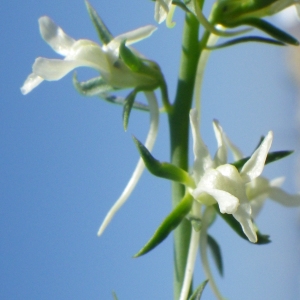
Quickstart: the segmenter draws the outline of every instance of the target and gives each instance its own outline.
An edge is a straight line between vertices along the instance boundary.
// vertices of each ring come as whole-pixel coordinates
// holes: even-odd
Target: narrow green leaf
[[[85,1],[88,12],[91,19],[99,37],[99,38],[103,44],[108,44],[114,38],[113,36],[108,29],[95,10],[90,4],[87,0]]]
[[[118,300],[118,298],[115,292],[113,291],[112,293],[114,300]]]
[[[201,297],[204,289],[206,285],[208,282],[208,280],[206,280],[202,282],[197,288],[194,292],[189,299],[190,300],[200,300]]]
[[[268,164],[276,161],[286,157],[292,154],[294,152],[292,151],[276,151],[268,153],[265,164]],[[251,157],[246,157],[231,164],[233,165],[240,171],[244,165],[250,158]]]
[[[193,203],[193,198],[190,194],[186,194],[183,199],[179,202],[172,212],[166,217],[150,239],[145,245],[138,253],[133,256],[138,257],[147,253],[153,249],[158,245],[165,239],[166,239],[170,232],[176,228],[190,211]]]
[[[273,45],[283,46],[286,44],[280,41],[268,38],[265,38],[257,36],[247,36],[249,37],[244,37],[236,38],[226,42],[213,46],[207,46],[206,49],[213,50],[221,49],[227,47],[247,42],[256,42],[265,43]]]
[[[100,94],[115,90],[112,86],[108,85],[103,79],[102,77],[96,77],[89,80],[88,81],[80,82],[77,80],[77,76],[76,71],[73,76],[73,84],[78,92],[83,95],[88,96],[99,96]]]
[[[223,262],[222,258],[221,249],[219,245],[215,239],[210,235],[207,235],[207,241],[208,245],[212,252],[213,259],[221,276],[223,276]]]
[[[194,187],[195,185],[194,180],[190,177],[188,173],[182,169],[176,166],[166,162],[161,162],[155,159],[144,145],[140,141],[133,137],[135,143],[144,162],[149,172],[158,177],[164,178],[178,182],[186,185],[190,187]]]
[[[138,92],[137,89],[135,89],[126,97],[124,106],[123,111],[123,126],[125,131],[127,131],[128,124],[129,120],[129,118],[134,102],[137,92]]]
[[[119,96],[113,95],[106,93],[102,93],[98,96],[100,97],[104,100],[110,103],[114,104],[123,105],[121,106],[125,105],[125,98]],[[149,112],[149,106],[142,103],[135,101],[133,104],[133,108],[136,109],[143,111],[145,111]]]
[[[270,23],[262,19],[256,18],[247,18],[238,22],[235,26],[238,25],[250,25],[259,29],[263,31],[271,36],[276,39],[284,43],[290,44],[293,45],[298,46],[299,44],[298,40],[289,34],[276,27]]]
[[[248,241],[249,241],[247,237],[244,233],[240,224],[231,214],[223,214],[221,213],[217,204],[214,205],[214,207],[217,212],[224,220],[239,236]],[[257,240],[258,239],[256,244],[260,245],[265,244],[267,244],[271,242],[269,238],[269,235],[263,235],[258,231],[256,232],[257,236]]]
[[[140,69],[142,65],[142,60],[138,57],[125,45],[126,41],[125,39],[124,41],[122,41],[119,48],[119,52],[120,56],[129,69],[130,69],[135,72],[138,72]]]

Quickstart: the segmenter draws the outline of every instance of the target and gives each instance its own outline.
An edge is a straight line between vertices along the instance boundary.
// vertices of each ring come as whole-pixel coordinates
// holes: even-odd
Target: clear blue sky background
[[[98,40],[83,1],[52,0],[28,1],[4,1],[1,6],[0,75],[1,96],[0,105],[0,195],[0,299],[105,299],[112,299],[111,290],[116,291],[120,300],[137,299],[172,299],[172,237],[168,238],[162,245],[147,255],[138,259],[131,258],[147,240],[170,210],[170,183],[153,177],[146,172],[128,202],[115,218],[100,239],[95,234],[108,210],[122,191],[135,166],[138,155],[131,138],[132,133],[143,141],[148,129],[148,115],[141,112],[133,112],[128,132],[124,133],[121,120],[122,108],[106,103],[99,99],[82,97],[73,88],[70,75],[58,82],[45,82],[26,97],[21,94],[19,88],[29,73],[34,59],[39,56],[53,58],[57,56],[40,37],[37,20],[41,15],[48,15],[72,37]],[[249,156],[260,137],[272,129],[275,136],[272,150],[300,149],[296,118],[297,91],[288,75],[284,59],[285,49],[265,45],[249,44],[214,52],[210,59],[204,81],[202,123],[202,136],[213,154],[216,148],[211,122],[215,118],[219,120],[229,137]],[[262,232],[270,234],[273,242],[265,246],[252,245],[237,237],[222,220],[218,220],[211,231],[222,247],[225,264],[225,278],[216,277],[224,296],[232,300],[268,299],[277,300],[299,298],[299,210],[282,208],[269,200],[257,221]],[[178,9],[174,17],[178,24],[172,31],[161,25],[151,38],[136,45],[136,49],[160,64],[168,82],[171,97],[174,97],[177,76],[183,14]],[[115,35],[148,24],[154,24],[153,16],[154,4],[147,0],[123,0],[102,1],[92,0],[92,4]],[[270,178],[286,176],[285,189],[291,193],[296,192],[296,160],[299,153],[267,168],[264,174]],[[159,135],[153,154],[162,160],[168,160],[169,151],[167,119],[162,115]],[[82,69],[77,71],[81,80],[96,74]],[[204,278],[202,271],[197,271],[195,283],[200,283]],[[208,287],[202,299],[214,299]],[[202,270],[198,261],[197,268]]]

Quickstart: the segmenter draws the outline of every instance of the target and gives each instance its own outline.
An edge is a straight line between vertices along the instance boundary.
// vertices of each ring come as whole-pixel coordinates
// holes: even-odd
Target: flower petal
[[[193,172],[193,176],[195,180],[195,182],[199,182],[200,178],[204,173],[205,170],[210,168],[212,166],[213,162],[206,146],[203,142],[200,133],[198,126],[199,122],[198,121],[198,114],[196,109],[192,109],[190,112],[190,120],[191,128],[193,139],[193,149],[195,160],[194,158]]]
[[[237,210],[233,215],[238,222],[240,223],[245,234],[252,243],[256,243],[257,241],[257,237],[256,232],[251,219],[251,207],[249,203],[242,203],[244,204],[240,204]]]
[[[245,182],[248,182],[259,176],[262,172],[264,167],[266,158],[272,143],[273,135],[272,131],[270,131],[265,138],[261,144],[258,148],[252,155],[248,161],[246,162],[241,171],[241,175]]]
[[[36,87],[44,80],[43,78],[39,76],[34,73],[31,73],[27,78],[24,83],[22,87],[21,86],[21,91],[23,95],[25,95],[32,91],[35,87]]]
[[[83,67],[81,66],[89,67],[93,68],[101,72],[104,77],[110,70],[109,64],[106,58],[106,55],[98,45],[90,41],[84,40],[78,40],[73,46],[69,54],[65,59],[66,60],[57,59],[37,58],[33,66],[33,72],[44,79],[49,81],[58,80],[60,79],[77,67]]]
[[[121,195],[110,209],[100,227],[98,233],[99,237],[104,231],[116,213],[123,205],[127,200],[130,195],[138,182],[144,170],[145,166],[142,158],[140,158],[136,167],[130,179]],[[154,92],[145,92],[145,95],[149,104],[150,112],[150,128],[146,139],[145,146],[150,150],[152,150],[155,143],[158,131],[159,121],[159,110],[156,97]]]
[[[61,55],[66,56],[69,54],[71,48],[75,42],[75,40],[64,33],[64,31],[53,22],[49,17],[45,16],[44,16],[40,18],[39,19],[39,26],[42,37],[51,47],[54,51]]]
[[[157,29],[155,26],[151,25],[147,25],[123,34],[119,35],[106,45],[111,51],[116,51],[119,47],[121,42],[125,40],[126,40],[126,45],[130,45],[144,39],[148,37]]]
[[[37,75],[46,80],[51,81],[59,80],[60,79],[66,75],[71,71],[77,67],[84,66],[86,66],[85,62],[79,61],[69,61],[57,59],[55,59],[37,58],[33,66],[33,72]]]
[[[172,3],[172,0],[156,0],[155,7],[155,11],[154,18],[159,24],[163,22],[166,18],[169,11],[169,9]]]
[[[217,120],[214,120],[213,123],[213,127],[217,141],[218,145],[218,149],[214,158],[214,162],[216,167],[223,164],[226,164],[227,160],[227,150],[225,142],[225,139],[222,127],[220,125]]]
[[[212,189],[203,187],[204,188],[196,188],[192,193],[193,196],[196,200],[200,198],[201,193],[206,193],[211,196],[218,202],[219,208],[221,213],[233,214],[236,211],[239,204],[239,199],[234,196],[231,194],[225,191],[216,189]]]
[[[271,199],[285,206],[290,207],[295,207],[300,206],[300,194],[291,195],[285,192],[285,191],[278,187],[272,186],[270,189],[269,196]]]
[[[225,133],[224,136],[226,143],[231,151],[233,156],[234,160],[237,161],[243,158],[243,154],[242,153],[238,148],[238,147],[235,146],[227,136]]]

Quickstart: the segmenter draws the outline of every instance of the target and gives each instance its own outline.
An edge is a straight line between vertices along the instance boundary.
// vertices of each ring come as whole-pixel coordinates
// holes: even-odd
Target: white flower
[[[197,112],[195,109],[190,111],[190,117],[194,146],[194,151],[195,159],[193,169],[193,176],[197,187],[191,191],[194,198],[201,203],[207,205],[211,205],[217,202],[221,213],[232,214],[241,225],[244,232],[250,241],[255,243],[257,239],[255,230],[251,220],[251,207],[246,194],[246,184],[250,183],[260,175],[264,167],[266,157],[271,146],[273,135],[270,131],[259,147],[245,164],[240,172],[232,165],[226,163],[227,159],[227,154],[225,140],[225,136],[222,129],[216,121],[214,121],[214,127],[216,138],[218,142],[218,149],[214,159],[211,158],[208,151],[201,138],[198,128]]]
[[[155,13],[154,17],[155,19],[159,24],[163,22],[167,17],[170,10],[172,4],[172,0],[156,0],[155,3]]]
[[[153,79],[148,76],[132,72],[119,57],[119,47],[121,42],[125,40],[127,46],[151,35],[156,28],[150,25],[143,27],[116,37],[106,45],[100,46],[93,41],[81,39],[77,41],[70,37],[47,16],[44,16],[39,19],[39,26],[42,37],[56,53],[64,56],[64,59],[49,59],[40,57],[36,59],[32,67],[33,72],[28,77],[21,88],[22,94],[27,94],[37,86],[44,80],[51,81],[59,80],[77,67],[90,67],[100,72],[104,80],[110,85],[115,88],[123,88],[134,87],[153,83]]]
[[[276,178],[270,181],[262,176],[259,176],[250,182],[246,184],[246,194],[248,199],[249,199],[252,211],[252,216],[255,220],[255,218],[261,210],[264,203],[267,198],[269,198],[282,205],[288,207],[295,207],[300,206],[300,194],[296,194],[292,195],[287,193],[283,190],[280,187],[284,181],[284,177]],[[243,158],[243,155],[239,149],[230,141],[226,135],[224,135],[226,142],[233,154],[235,161],[239,160]]]

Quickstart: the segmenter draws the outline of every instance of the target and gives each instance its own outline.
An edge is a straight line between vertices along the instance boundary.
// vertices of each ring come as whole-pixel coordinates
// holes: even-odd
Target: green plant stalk
[[[192,104],[194,87],[195,82],[198,58],[200,53],[198,40],[199,28],[199,23],[193,15],[188,13],[186,16],[183,31],[182,49],[180,67],[176,96],[173,108],[169,113],[169,121],[171,145],[171,163],[187,171],[188,171],[188,147],[189,125],[189,112]],[[179,298],[184,278],[186,264],[191,232],[191,225],[187,220],[183,220],[174,232],[174,266],[175,270],[174,283],[174,299],[178,300]],[[179,183],[172,183],[172,204],[174,208],[181,200],[185,193],[185,189],[183,185]]]

